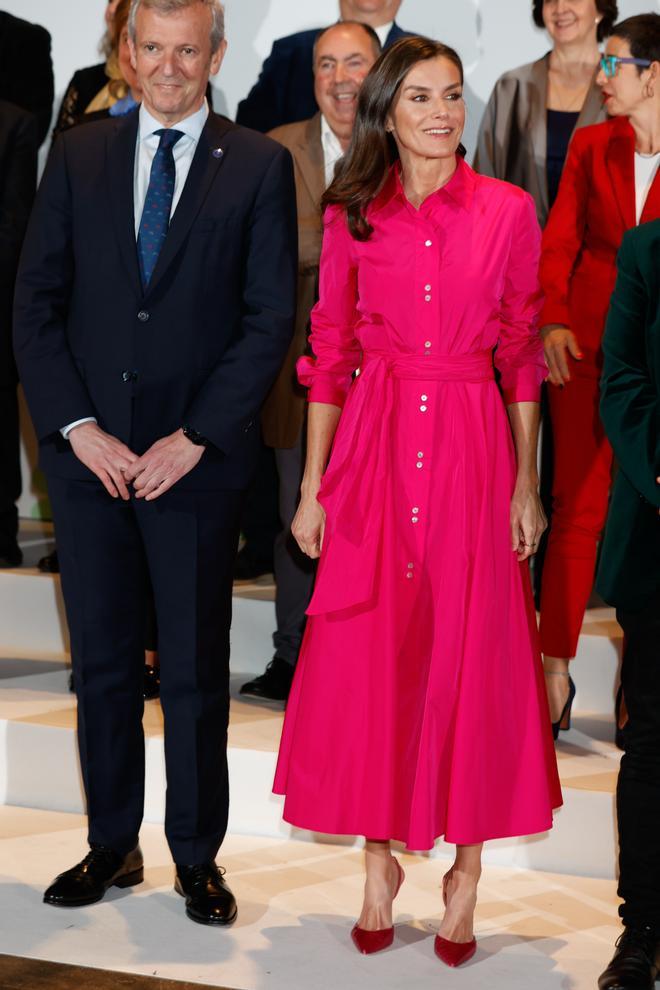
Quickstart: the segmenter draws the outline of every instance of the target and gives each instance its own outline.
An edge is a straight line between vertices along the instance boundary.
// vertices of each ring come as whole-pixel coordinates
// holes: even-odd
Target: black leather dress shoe
[[[8,569],[18,567],[23,563],[23,554],[17,543],[14,544],[7,547],[3,547],[0,551],[0,569]]]
[[[600,976],[598,982],[599,990],[654,990],[655,982],[658,971],[656,960],[660,949],[660,932],[648,926],[636,928],[627,927],[617,941],[615,953],[607,968]]]
[[[44,573],[59,573],[59,562],[57,549],[55,549],[49,554],[39,559],[38,564],[38,569]]]
[[[223,879],[223,871],[213,862],[194,865],[176,865],[175,890],[185,898],[186,914],[190,919],[198,923],[208,925],[231,925],[237,917],[237,905],[233,894]]]
[[[125,888],[143,882],[143,858],[139,845],[124,858],[108,847],[93,844],[89,853],[82,861],[71,869],[59,875],[44,894],[44,902],[50,905],[64,907],[78,907],[92,904],[101,900],[110,886]]]
[[[267,666],[265,672],[251,681],[242,685],[239,694],[256,698],[280,701],[286,701],[289,695],[295,668],[284,660],[276,656]]]
[[[145,664],[144,675],[144,696],[145,700],[151,700],[157,698],[160,692],[160,668],[156,666]]]

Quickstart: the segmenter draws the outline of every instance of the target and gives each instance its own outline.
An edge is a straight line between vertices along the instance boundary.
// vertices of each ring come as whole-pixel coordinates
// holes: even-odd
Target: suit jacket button
[[[137,371],[127,371],[122,372],[122,382],[126,383],[137,380],[138,376]]]
[[[144,310],[140,310],[137,314],[138,320],[143,323],[148,321],[150,317],[150,313]]]

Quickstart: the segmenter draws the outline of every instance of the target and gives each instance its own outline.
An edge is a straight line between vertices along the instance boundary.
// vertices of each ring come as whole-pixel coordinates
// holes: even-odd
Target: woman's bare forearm
[[[341,413],[341,408],[337,406],[318,402],[310,402],[308,408],[307,433],[307,450],[305,470],[302,482],[301,491],[303,498],[309,497],[316,498],[327,463]]]
[[[536,402],[517,402],[509,405],[507,409],[515,446],[517,469],[517,484],[531,485],[537,488],[538,484],[537,451],[540,413],[540,405]]]

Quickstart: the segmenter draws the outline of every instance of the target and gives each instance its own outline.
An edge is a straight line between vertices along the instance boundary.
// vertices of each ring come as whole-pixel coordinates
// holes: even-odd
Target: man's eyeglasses
[[[650,60],[630,57],[620,57],[612,55],[602,55],[600,61],[601,67],[606,77],[612,78],[616,75],[619,63],[638,65],[636,66],[648,67],[652,64]]]

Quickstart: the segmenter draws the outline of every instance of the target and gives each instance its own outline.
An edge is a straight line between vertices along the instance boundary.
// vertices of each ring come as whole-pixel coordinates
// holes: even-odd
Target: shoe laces
[[[216,879],[220,879],[225,875],[226,871],[223,867],[219,867],[216,863],[212,862],[211,863],[195,864],[188,867],[190,880],[195,885],[200,884],[206,884],[209,878]]]
[[[80,868],[85,872],[90,873],[94,873],[96,868],[103,868],[114,863],[118,858],[116,853],[111,848],[99,845],[96,845],[91,847],[89,852],[80,863]]]

